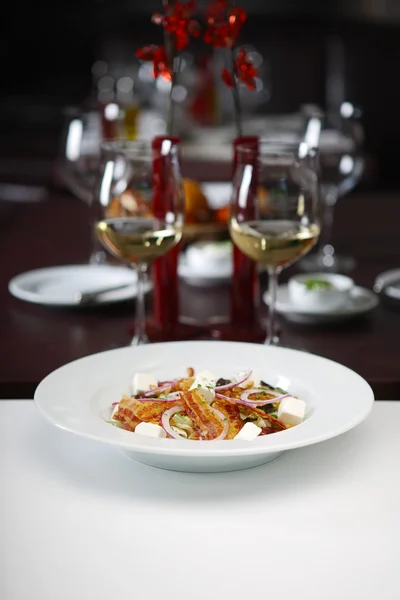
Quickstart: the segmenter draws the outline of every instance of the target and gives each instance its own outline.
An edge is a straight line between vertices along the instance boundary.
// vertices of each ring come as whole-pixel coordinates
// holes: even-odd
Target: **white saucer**
[[[393,269],[382,273],[378,275],[375,281],[375,286],[383,287],[386,286],[383,293],[392,298],[400,299],[400,269]],[[391,281],[393,281],[393,285],[390,285]]]
[[[80,305],[74,295],[78,292],[94,292],[107,288],[126,284],[126,288],[105,293],[100,296],[95,304],[101,305],[124,301],[135,298],[137,294],[136,273],[127,267],[107,265],[73,265],[44,268],[23,273],[10,280],[8,288],[11,294],[21,300],[43,305],[54,306],[66,306],[71,307]],[[147,281],[146,292],[151,288],[151,284]]]
[[[316,312],[311,309],[299,308],[294,305],[289,298],[288,285],[285,284],[278,287],[276,306],[276,311],[280,313],[293,322],[306,323],[313,323],[336,322],[343,321],[369,312],[378,306],[379,300],[376,294],[370,290],[366,288],[356,286],[351,292],[348,304],[342,308],[335,311],[325,312]],[[263,297],[264,302],[268,305],[268,293],[265,293]]]
[[[203,269],[195,268],[189,266],[185,255],[181,254],[179,259],[178,270],[178,275],[190,285],[200,287],[210,287],[224,285],[231,279],[233,271],[232,261],[220,265],[214,264]]]

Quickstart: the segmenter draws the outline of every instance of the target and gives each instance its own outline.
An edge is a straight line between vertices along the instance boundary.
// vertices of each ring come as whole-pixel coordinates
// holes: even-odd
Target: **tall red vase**
[[[148,320],[147,327],[149,338],[153,341],[161,341],[185,339],[196,337],[199,333],[199,328],[180,323],[179,288],[178,271],[179,244],[165,255],[155,260],[153,264],[153,312]],[[171,157],[168,152],[162,153],[162,146],[166,141],[178,146],[181,140],[177,137],[167,136],[158,136],[153,139],[152,145],[153,151],[153,180],[152,184],[153,200],[153,213],[156,218],[163,219],[168,211],[173,209],[175,187],[170,178],[171,170]]]
[[[265,337],[265,330],[261,324],[259,317],[259,304],[260,300],[259,281],[256,263],[249,258],[234,245],[233,250],[233,273],[230,291],[230,308],[229,323],[213,329],[212,334],[216,338],[246,341],[262,341]],[[239,146],[245,146],[249,150],[246,154],[246,164],[253,164],[256,172],[259,139],[255,136],[244,136],[233,140],[233,178],[240,161]],[[250,198],[242,212],[247,220],[256,219],[257,195],[257,178],[253,175],[250,191]]]
[[[179,244],[167,254],[154,261],[153,268],[154,287],[153,294],[153,321],[158,328],[166,333],[174,330],[179,318],[179,295],[177,270],[179,250]],[[179,137],[168,137],[160,136],[155,138],[152,143],[153,151],[153,213],[156,218],[163,219],[168,211],[172,209],[173,198],[169,178],[170,167],[168,154],[163,155],[161,151],[162,144],[168,141],[175,145],[179,145],[180,141]]]

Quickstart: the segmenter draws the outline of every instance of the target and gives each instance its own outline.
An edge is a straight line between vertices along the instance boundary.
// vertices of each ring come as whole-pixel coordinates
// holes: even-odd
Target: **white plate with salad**
[[[370,386],[358,375],[344,366],[314,355],[284,348],[232,342],[198,341],[194,342],[175,342],[117,349],[85,357],[61,367],[46,377],[39,385],[35,393],[35,401],[40,412],[53,424],[78,435],[115,446],[128,457],[151,466],[173,470],[200,472],[214,472],[244,469],[268,462],[285,451],[320,442],[341,434],[359,424],[371,410],[374,398]]]

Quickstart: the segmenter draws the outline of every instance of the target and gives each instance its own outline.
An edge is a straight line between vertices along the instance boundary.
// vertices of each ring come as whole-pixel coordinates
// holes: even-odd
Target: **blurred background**
[[[136,49],[145,44],[162,42],[162,30],[150,22],[151,13],[160,10],[160,0],[83,0],[79,2],[60,0],[52,5],[9,3],[5,15],[5,24],[0,41],[1,70],[0,139],[0,177],[2,181],[52,181],[54,177],[54,157],[58,155],[66,120],[65,107],[69,105],[101,108],[104,128],[117,119],[115,106],[124,111],[127,128],[130,124],[144,136],[163,131],[164,109],[168,90],[152,78],[150,64],[140,64],[135,55]],[[398,189],[400,181],[398,165],[400,132],[400,88],[397,81],[400,52],[400,1],[389,0],[242,0],[241,4],[249,13],[240,41],[252,52],[261,74],[256,94],[244,92],[243,102],[251,133],[267,115],[294,114],[302,104],[312,103],[332,110],[345,101],[361,109],[365,136],[366,170],[361,185],[368,188]],[[175,99],[179,116],[180,135],[188,142],[187,158],[191,157],[190,142],[196,142],[205,131],[210,142],[210,130],[217,126],[230,139],[231,103],[215,75],[224,59],[195,41],[186,53],[181,76]],[[199,1],[198,9],[199,17],[206,3]],[[219,133],[214,139],[220,142],[225,140]]]

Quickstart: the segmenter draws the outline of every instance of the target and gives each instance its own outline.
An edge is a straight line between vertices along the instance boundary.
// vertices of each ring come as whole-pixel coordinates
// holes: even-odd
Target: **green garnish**
[[[283,395],[283,394],[287,394],[288,392],[279,387],[275,387],[261,380],[260,384],[270,389],[271,390],[276,391]]]
[[[310,279],[304,282],[304,283],[307,290],[330,290],[334,288],[334,286],[329,282],[325,280],[319,279]]]
[[[283,395],[286,394],[288,394],[288,391],[287,390],[283,390],[283,389],[279,387],[276,387],[273,389]]]
[[[114,426],[118,428],[124,429],[123,424],[118,421],[110,420],[106,420],[106,424],[107,423]]]

